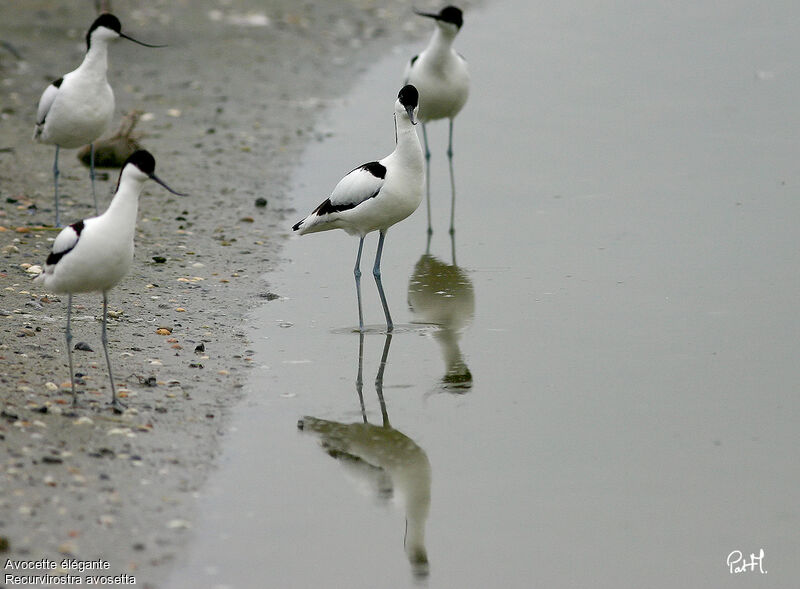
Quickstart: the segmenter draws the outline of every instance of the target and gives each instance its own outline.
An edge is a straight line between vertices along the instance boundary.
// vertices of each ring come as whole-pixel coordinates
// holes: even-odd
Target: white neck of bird
[[[79,69],[88,72],[92,72],[105,78],[108,64],[108,40],[96,38],[92,42]]]
[[[446,54],[450,52],[454,40],[457,32],[453,32],[452,28],[445,29],[440,26],[437,26],[432,37],[428,50],[433,55]]]
[[[123,176],[118,189],[113,198],[112,201],[104,215],[111,219],[122,226],[131,228],[135,227],[138,210],[139,197],[143,188],[144,182],[136,179],[126,178]]]
[[[418,163],[422,166],[422,151],[418,136],[414,125],[411,124],[410,120],[405,112],[395,114],[395,120],[397,144],[394,152],[410,163]]]

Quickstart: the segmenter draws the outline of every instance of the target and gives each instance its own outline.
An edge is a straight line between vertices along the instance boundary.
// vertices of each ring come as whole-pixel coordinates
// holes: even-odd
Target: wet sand
[[[0,555],[15,561],[70,558],[108,561],[104,574],[133,574],[139,587],[159,587],[188,538],[196,515],[194,496],[213,469],[229,414],[249,377],[252,353],[242,321],[250,310],[273,299],[267,273],[280,261],[281,241],[296,213],[286,198],[294,159],[308,142],[318,140],[313,126],[320,112],[346,92],[359,70],[400,42],[428,37],[428,23],[413,20],[402,5],[340,1],[299,6],[289,1],[222,3],[212,1],[123,7],[117,12],[125,32],[150,43],[169,43],[167,48],[149,49],[120,41],[110,47],[109,80],[116,92],[115,128],[125,112],[138,107],[147,113],[137,128],[141,144],[156,156],[158,175],[190,197],[172,196],[150,182],[141,198],[133,270],[110,294],[109,346],[117,384],[130,409],[117,416],[106,406],[110,393],[100,339],[101,296],[78,295],[73,313],[75,341],[87,342],[93,351],[75,351],[75,371],[82,374],[78,411],[71,411],[64,334],[66,297],[49,294],[31,280],[28,265],[42,265],[55,236],[51,171],[53,148],[30,141],[38,98],[48,83],[81,63],[85,30],[94,17],[91,6],[52,1],[30,2],[4,14],[0,37],[20,54],[0,47],[0,335]],[[61,150],[62,219],[68,222],[92,215],[88,173],[71,150]],[[108,203],[119,172],[112,170],[97,184],[101,207]],[[267,207],[256,206],[257,198],[267,199]]]

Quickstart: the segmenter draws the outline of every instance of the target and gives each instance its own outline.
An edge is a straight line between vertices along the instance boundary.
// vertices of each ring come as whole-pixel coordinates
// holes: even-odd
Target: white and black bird
[[[45,264],[43,273],[35,279],[43,283],[45,288],[55,293],[68,293],[66,332],[66,339],[74,405],[77,401],[72,356],[72,335],[70,325],[73,294],[89,292],[101,292],[103,297],[102,341],[111,385],[113,409],[118,410],[125,406],[117,399],[107,345],[107,303],[109,290],[121,280],[131,267],[134,251],[134,237],[139,198],[146,180],[152,179],[174,194],[183,195],[173,190],[154,174],[155,160],[149,152],[141,150],[131,155],[122,168],[115,194],[107,210],[101,215],[81,220],[66,227],[58,234]]]
[[[451,216],[450,233],[454,233],[455,186],[452,167],[453,145],[453,129],[454,119],[462,109],[468,99],[470,82],[468,67],[465,59],[453,49],[453,41],[463,25],[463,12],[455,6],[447,6],[438,13],[414,12],[421,16],[434,19],[436,28],[428,45],[422,52],[411,59],[405,70],[405,83],[415,85],[420,93],[420,104],[419,117],[422,127],[426,162],[430,160],[430,152],[426,129],[426,122],[448,118],[449,122],[449,137],[447,153],[450,164],[451,190]],[[432,233],[430,202],[430,184],[427,191],[428,232]]]
[[[92,145],[90,172],[96,215],[98,207],[95,191],[95,177],[93,157],[93,142],[103,134],[111,123],[115,106],[114,93],[107,80],[108,56],[108,43],[119,38],[123,38],[147,47],[162,47],[141,42],[121,32],[121,22],[112,14],[106,13],[101,15],[93,22],[86,35],[87,50],[83,61],[77,69],[52,82],[44,91],[39,102],[33,140],[56,146],[53,168],[55,197],[55,225],[59,226],[58,156],[60,148],[77,148],[88,144]]]
[[[405,75],[405,83],[415,85],[420,93],[419,119],[422,124],[426,159],[430,159],[430,153],[425,132],[425,122],[449,118],[449,133],[448,156],[452,157],[453,120],[463,107],[468,99],[470,78],[466,60],[453,49],[453,41],[463,25],[463,12],[455,6],[447,6],[438,13],[414,12],[421,16],[434,19],[436,28],[428,45],[422,52],[411,59],[406,68]]]
[[[413,85],[406,85],[400,90],[395,106],[396,147],[392,153],[379,161],[368,162],[354,169],[340,180],[329,197],[309,215],[294,225],[293,230],[303,234],[336,229],[342,229],[350,235],[356,235],[360,238],[354,271],[357,294],[359,318],[359,331],[364,331],[360,284],[360,263],[365,235],[373,231],[379,231],[379,238],[373,273],[385,315],[388,332],[394,329],[381,281],[380,264],[385,237],[388,228],[409,216],[417,209],[421,201],[424,187],[424,164],[421,146],[414,127],[419,100],[419,93]]]

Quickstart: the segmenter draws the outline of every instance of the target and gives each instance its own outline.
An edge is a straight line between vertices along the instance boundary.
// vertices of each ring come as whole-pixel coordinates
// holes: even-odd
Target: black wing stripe
[[[59,89],[63,81],[63,76],[52,82],[51,85]],[[45,113],[41,120],[36,124],[43,125],[46,119],[47,113]]]
[[[63,251],[57,253],[51,252],[48,256],[46,260],[46,265],[53,265],[57,264],[60,259],[65,255],[74,249],[78,242],[78,239],[76,239],[75,243],[69,248]],[[70,226],[75,232],[79,239],[81,233],[84,228],[84,224],[83,220],[77,222],[70,225]]]

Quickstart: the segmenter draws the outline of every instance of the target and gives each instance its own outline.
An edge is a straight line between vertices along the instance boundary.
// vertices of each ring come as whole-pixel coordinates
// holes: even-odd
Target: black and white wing
[[[344,210],[355,207],[370,198],[374,198],[380,191],[385,181],[386,167],[375,160],[356,168],[343,177],[334,189],[329,199],[331,207],[340,210]]]
[[[50,84],[44,91],[40,99],[37,112],[36,121],[36,128],[35,137],[38,135],[53,104],[58,94],[63,78],[59,78]]]
[[[81,234],[84,228],[84,221],[79,221],[64,228],[58,235],[54,241],[52,249],[46,261],[45,270],[47,272],[49,268],[54,267],[62,257],[74,249],[78,242]]]
[[[386,169],[381,163],[374,161],[365,164],[354,169],[341,179],[334,189],[330,197],[318,206],[310,215],[293,226],[294,231],[300,230],[302,234],[312,226],[324,221],[331,215],[352,209],[364,202],[378,195],[385,181]]]

